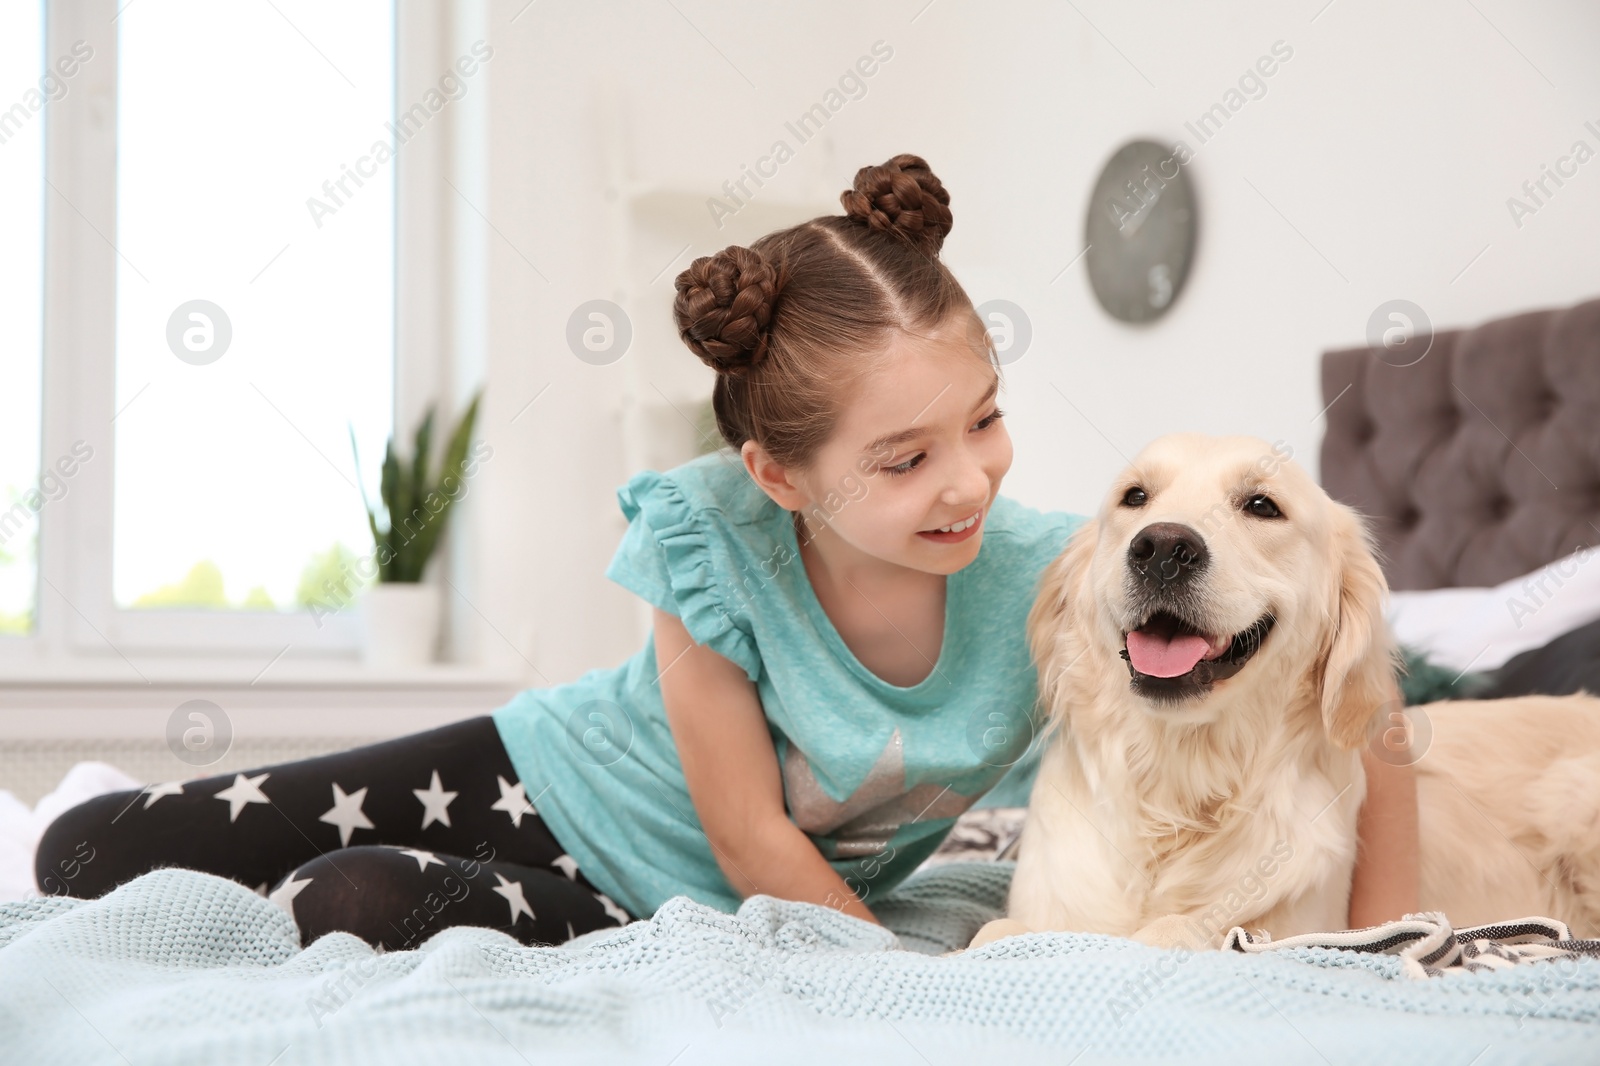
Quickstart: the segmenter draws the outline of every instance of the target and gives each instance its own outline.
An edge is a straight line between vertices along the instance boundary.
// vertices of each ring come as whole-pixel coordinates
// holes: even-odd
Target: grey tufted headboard
[[[1320,455],[1322,484],[1333,497],[1356,507],[1371,519],[1392,589],[1490,586],[1515,577],[1600,539],[1600,299],[1567,308],[1525,313],[1462,330],[1437,333],[1424,358],[1410,366],[1396,366],[1369,347],[1326,352],[1321,367],[1323,402],[1330,405]]]

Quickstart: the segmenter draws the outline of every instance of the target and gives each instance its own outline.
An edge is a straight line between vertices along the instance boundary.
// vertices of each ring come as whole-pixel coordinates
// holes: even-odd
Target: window
[[[0,638],[32,632],[36,603],[38,514],[61,489],[58,477],[41,478],[40,461],[42,277],[44,108],[65,89],[59,78],[45,78],[42,9],[35,3],[0,4],[0,203],[5,203],[6,239],[0,242],[0,373],[5,384],[0,390]]]
[[[7,205],[0,263],[0,659],[5,676],[150,682],[158,657],[164,677],[237,676],[242,685],[281,656],[353,662],[361,639],[352,605],[362,567],[345,565],[372,550],[361,490],[376,501],[379,469],[396,410],[422,410],[442,385],[435,366],[445,298],[438,262],[441,174],[452,157],[451,119],[435,120],[378,160],[375,145],[395,145],[397,87],[435,82],[461,49],[452,8],[393,0],[219,4],[188,0],[48,0],[0,5],[0,194]]]
[[[279,0],[274,4],[219,4],[211,0],[159,0],[126,7],[118,17],[115,441],[112,575],[117,608],[289,611],[329,601],[323,585],[371,544],[352,455],[352,428],[367,470],[380,461],[391,424],[394,354],[395,167],[387,164],[350,169],[394,120],[394,13],[387,0]]]

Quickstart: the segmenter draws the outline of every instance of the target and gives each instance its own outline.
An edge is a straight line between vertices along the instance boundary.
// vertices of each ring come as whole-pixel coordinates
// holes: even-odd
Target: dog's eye
[[[1258,493],[1251,496],[1245,501],[1244,509],[1255,516],[1266,518],[1276,518],[1282,516],[1281,512],[1271,498],[1267,495]]]
[[[1128,489],[1122,500],[1123,505],[1131,507],[1140,507],[1147,501],[1148,497],[1146,491],[1140,487],[1135,486]]]

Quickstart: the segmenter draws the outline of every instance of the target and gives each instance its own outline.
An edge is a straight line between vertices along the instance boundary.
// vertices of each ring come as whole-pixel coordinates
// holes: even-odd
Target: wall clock
[[[1122,145],[1106,164],[1095,185],[1088,208],[1085,225],[1087,271],[1095,296],[1103,308],[1118,320],[1137,323],[1155,320],[1168,310],[1181,292],[1192,262],[1197,234],[1197,206],[1183,163],[1191,157],[1186,147],[1167,148],[1155,142],[1140,140]]]

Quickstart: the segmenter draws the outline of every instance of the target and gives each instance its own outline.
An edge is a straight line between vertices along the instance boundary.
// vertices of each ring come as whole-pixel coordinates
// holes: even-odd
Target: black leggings
[[[34,866],[40,893],[94,898],[147,871],[175,865],[240,881],[276,902],[295,919],[305,946],[330,930],[350,931],[383,950],[408,950],[445,926],[468,925],[496,928],[527,944],[557,944],[586,932],[635,920],[589,882],[553,837],[521,785],[490,716],[480,716],[451,725],[337,753],[225,775],[101,795],[62,813],[42,834]]]

